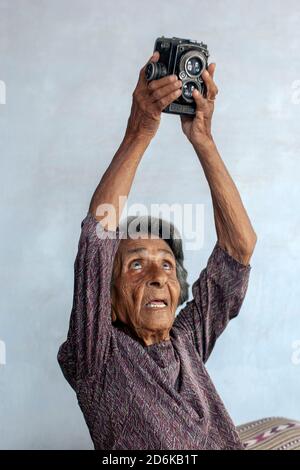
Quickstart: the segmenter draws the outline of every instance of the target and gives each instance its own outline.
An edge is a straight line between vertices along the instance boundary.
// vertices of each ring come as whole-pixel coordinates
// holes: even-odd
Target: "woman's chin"
[[[148,329],[155,330],[159,330],[164,329],[171,328],[174,320],[174,315],[170,312],[168,308],[159,310],[160,309],[153,309],[152,311],[148,311],[151,309],[144,309],[142,313],[142,321],[143,327]]]

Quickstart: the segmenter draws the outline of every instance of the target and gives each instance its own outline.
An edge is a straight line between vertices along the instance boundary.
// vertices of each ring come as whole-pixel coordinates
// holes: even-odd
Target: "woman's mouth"
[[[163,300],[154,299],[144,305],[146,306],[144,307],[149,308],[155,308],[159,309],[164,308],[167,306],[167,302]]]

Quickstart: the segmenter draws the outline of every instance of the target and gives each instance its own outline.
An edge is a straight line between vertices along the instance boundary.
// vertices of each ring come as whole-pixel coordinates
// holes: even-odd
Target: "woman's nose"
[[[167,275],[166,274],[163,270],[157,269],[153,269],[149,275],[149,277],[147,283],[150,286],[155,286],[160,287],[164,285],[167,279]]]

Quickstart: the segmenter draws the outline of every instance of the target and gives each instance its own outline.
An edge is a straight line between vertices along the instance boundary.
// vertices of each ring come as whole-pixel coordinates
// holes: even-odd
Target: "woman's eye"
[[[141,269],[142,265],[141,266],[141,262],[136,260],[137,261],[133,261],[130,266],[130,268],[133,268],[134,270]]]
[[[164,268],[167,267],[165,268],[171,270],[172,268],[172,267],[171,263],[170,263],[166,261],[163,263]]]

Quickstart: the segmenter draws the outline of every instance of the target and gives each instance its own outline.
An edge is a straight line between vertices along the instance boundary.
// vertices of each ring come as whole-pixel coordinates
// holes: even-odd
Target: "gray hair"
[[[184,266],[184,257],[182,245],[182,239],[180,233],[173,223],[154,216],[142,215],[144,216],[129,216],[119,224],[119,230],[125,234],[127,238],[131,238],[130,234],[132,229],[133,224],[135,233],[141,233],[154,234],[165,240],[170,247],[175,257],[177,278],[180,285],[180,295],[178,303],[178,307],[188,300],[188,294],[189,284],[187,281],[187,271]],[[113,285],[113,277],[112,275],[111,289]]]

